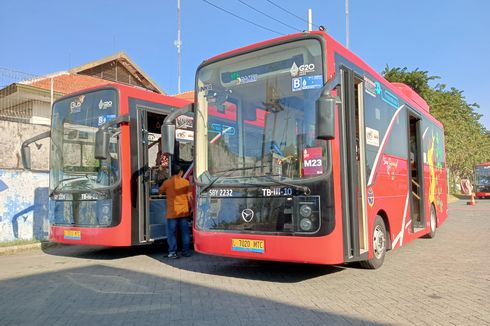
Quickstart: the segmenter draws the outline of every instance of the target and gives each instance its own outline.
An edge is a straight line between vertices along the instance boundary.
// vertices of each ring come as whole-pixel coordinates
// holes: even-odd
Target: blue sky
[[[177,0],[113,1],[60,1],[15,0],[2,2],[0,13],[0,29],[2,33],[0,52],[0,67],[40,75],[71,68],[123,50],[154,80],[169,94],[177,93],[177,54],[174,42],[177,37]],[[380,72],[385,66],[417,68],[441,77],[437,82],[463,90],[468,102],[480,104],[479,113],[484,115],[480,121],[490,131],[490,62],[488,58],[490,51],[490,1],[484,0],[451,1],[419,0],[404,1],[382,0],[373,1],[349,0],[349,12],[350,48],[376,70]],[[181,0],[182,34],[182,91],[193,89],[196,68],[205,59],[225,51],[274,37],[279,35],[240,20],[213,7],[202,0]],[[306,19],[308,7],[313,9],[313,24],[326,26],[329,33],[339,41],[345,44],[345,0],[315,1],[273,0],[276,4]],[[263,26],[284,34],[293,33],[294,30],[254,11],[237,0],[208,0],[216,5]],[[306,29],[306,23],[263,0],[241,0],[286,24],[301,30]]]

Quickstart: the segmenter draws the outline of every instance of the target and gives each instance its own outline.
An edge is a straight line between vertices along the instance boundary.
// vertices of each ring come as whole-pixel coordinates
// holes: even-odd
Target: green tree
[[[418,93],[429,104],[431,114],[444,125],[446,156],[446,163],[456,183],[461,178],[471,178],[475,164],[490,161],[490,134],[478,120],[482,117],[474,109],[480,107],[475,103],[467,103],[462,91],[453,87],[449,88],[443,84],[430,85],[431,82],[441,78],[437,76],[431,76],[428,72],[417,69],[410,71],[406,68],[391,68],[386,66],[382,74],[388,81],[405,83]]]

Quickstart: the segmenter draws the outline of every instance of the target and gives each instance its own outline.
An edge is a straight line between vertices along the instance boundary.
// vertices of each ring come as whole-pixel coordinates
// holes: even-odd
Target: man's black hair
[[[177,175],[181,170],[182,172],[182,167],[180,165],[176,164],[174,164],[173,166],[172,164],[172,169],[171,174],[173,175]]]

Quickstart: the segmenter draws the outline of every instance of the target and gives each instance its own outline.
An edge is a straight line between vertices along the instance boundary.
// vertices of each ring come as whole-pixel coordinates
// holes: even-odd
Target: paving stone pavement
[[[231,325],[235,326],[276,325],[490,325],[490,200],[480,200],[474,208],[461,201],[450,205],[449,219],[438,229],[435,239],[418,239],[397,250],[388,253],[382,268],[378,270],[366,270],[353,266],[319,266],[239,260],[201,255],[173,260],[164,259],[163,246],[131,248],[96,248],[64,246],[0,256],[0,325],[145,325],[149,324],[170,325]]]

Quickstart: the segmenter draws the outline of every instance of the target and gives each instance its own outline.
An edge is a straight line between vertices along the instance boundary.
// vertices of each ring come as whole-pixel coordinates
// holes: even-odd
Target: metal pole
[[[312,8],[308,9],[308,31],[312,31],[312,9],[310,9]]]
[[[178,92],[180,95],[181,91],[181,28],[180,9],[180,0],[177,0],[178,23],[178,31],[177,40],[176,44],[178,52]]]
[[[348,17],[349,13],[348,6],[348,0],[345,0],[345,6],[346,24],[346,47],[348,50],[349,46],[349,22]]]

